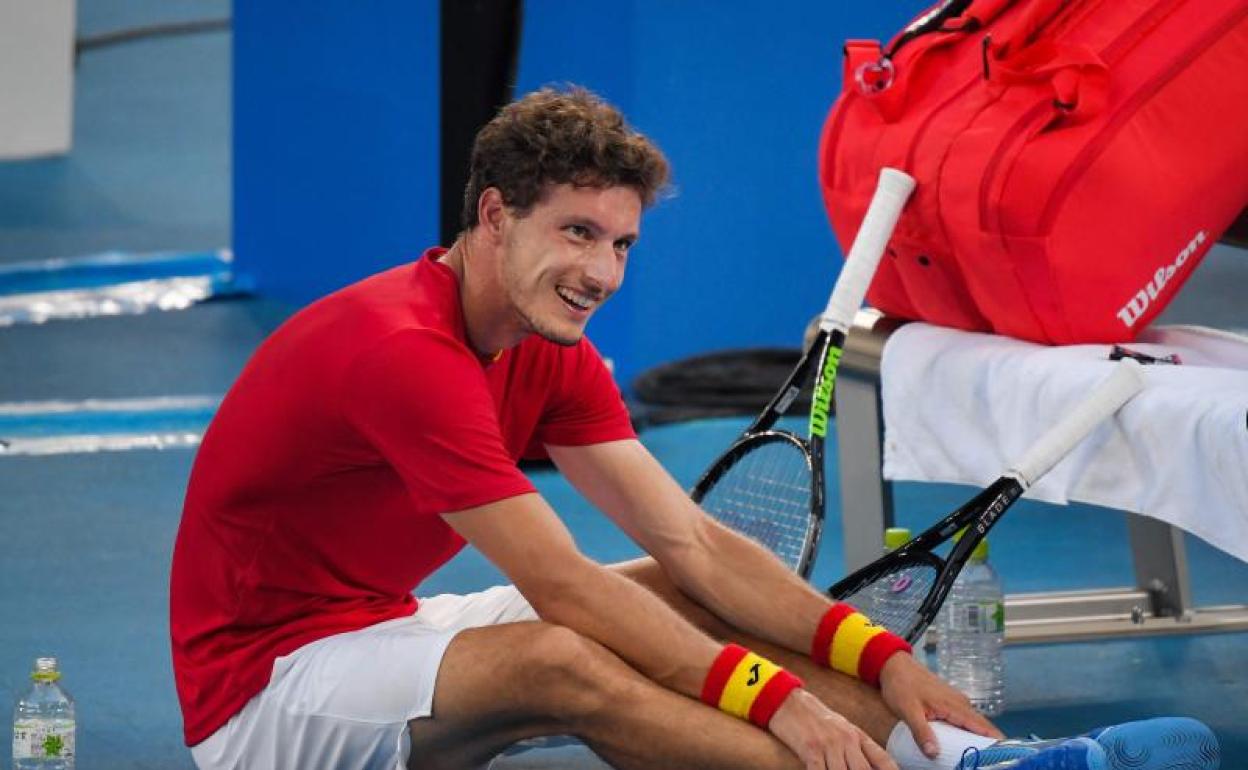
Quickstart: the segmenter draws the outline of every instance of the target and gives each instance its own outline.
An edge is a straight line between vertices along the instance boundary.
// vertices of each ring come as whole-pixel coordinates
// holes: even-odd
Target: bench
[[[1127,512],[1129,540],[1134,566],[1134,585],[1111,589],[1013,594],[1006,596],[1006,643],[1067,641],[1126,636],[1248,630],[1248,605],[1194,607],[1183,531],[1164,521]],[[839,368],[836,392],[837,428],[845,568],[847,573],[878,558],[884,530],[893,525],[892,483],[883,478],[883,417],[880,369],[885,345],[892,334],[907,322],[866,308],[859,313],[850,332]],[[1223,241],[1248,248],[1248,216],[1242,216]]]

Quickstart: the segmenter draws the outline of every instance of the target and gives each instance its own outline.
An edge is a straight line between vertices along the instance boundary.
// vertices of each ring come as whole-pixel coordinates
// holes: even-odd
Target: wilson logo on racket
[[[801,577],[808,578],[823,525],[825,507],[824,444],[830,420],[836,372],[848,334],[903,206],[914,187],[914,179],[897,169],[881,168],[879,183],[818,323],[818,332],[805,347],[798,362],[767,406],[700,478],[691,493],[693,500],[714,518],[765,545]],[[816,380],[810,408],[807,438],[776,426],[814,375]]]
[[[821,438],[826,437],[832,395],[834,390],[836,375],[842,352],[839,348],[830,348],[823,367],[814,395],[810,420],[810,433]]]

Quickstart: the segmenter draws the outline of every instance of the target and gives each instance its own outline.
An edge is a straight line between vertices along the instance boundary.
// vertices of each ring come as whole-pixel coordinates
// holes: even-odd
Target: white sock
[[[982,749],[995,743],[996,739],[978,735],[943,722],[938,721],[930,723],[940,747],[939,755],[934,759],[930,759],[921,750],[905,722],[899,722],[890,735],[886,747],[887,752],[897,763],[902,770],[954,770],[968,748]]]

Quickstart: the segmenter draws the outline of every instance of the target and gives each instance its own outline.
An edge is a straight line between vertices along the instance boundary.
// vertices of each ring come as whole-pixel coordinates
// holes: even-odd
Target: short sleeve
[[[618,387],[599,353],[585,337],[576,347],[562,349],[562,359],[554,385],[526,456],[543,456],[545,445],[566,446],[579,446],[637,437]]]
[[[536,490],[505,451],[496,410],[479,362],[457,342],[439,333],[425,330],[407,330],[393,334],[358,356],[349,367],[343,386],[344,414],[354,428],[403,479],[417,513],[432,514],[463,510]]]

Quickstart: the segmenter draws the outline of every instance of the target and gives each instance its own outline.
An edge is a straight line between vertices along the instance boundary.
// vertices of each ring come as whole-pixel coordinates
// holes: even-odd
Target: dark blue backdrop
[[[438,21],[436,0],[383,0],[362,4],[323,0],[300,2],[235,2],[233,64],[233,244],[240,269],[254,277],[264,295],[303,303],[378,270],[400,263],[436,241],[438,214]]]
[[[658,141],[673,162],[676,193],[646,216],[624,289],[591,324],[590,335],[614,361],[622,383],[653,364],[712,349],[799,343],[805,323],[822,307],[841,260],[821,207],[815,161],[820,126],[839,90],[841,45],[846,37],[889,37],[922,3],[853,4],[840,1],[780,0],[764,4],[742,0],[628,0],[608,3],[579,0],[530,0],[525,5],[517,93],[551,82],[576,82],[597,91],[624,109],[633,123]],[[235,242],[240,268],[255,275],[263,292],[302,303],[380,268],[409,259],[437,240],[438,3],[391,0],[367,5],[308,0],[293,17],[287,4],[235,4]]]

